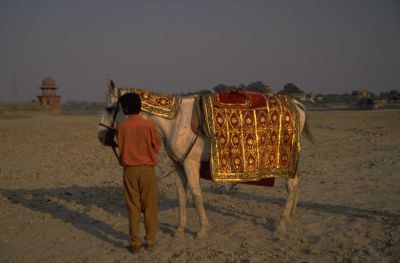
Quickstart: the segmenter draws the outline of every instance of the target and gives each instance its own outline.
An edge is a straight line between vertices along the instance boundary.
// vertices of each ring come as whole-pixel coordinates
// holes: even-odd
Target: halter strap
[[[107,128],[109,130],[115,130],[114,126],[115,126],[116,117],[119,111],[119,106],[117,103],[117,105],[114,109],[113,117],[111,122],[110,126],[107,125],[100,122],[99,125],[100,126]],[[114,142],[111,146],[112,149],[117,159],[119,160],[119,155],[116,149],[118,146],[116,142],[114,137]]]
[[[100,122],[98,125],[106,128],[111,130],[113,129],[115,129],[110,126],[104,124]]]

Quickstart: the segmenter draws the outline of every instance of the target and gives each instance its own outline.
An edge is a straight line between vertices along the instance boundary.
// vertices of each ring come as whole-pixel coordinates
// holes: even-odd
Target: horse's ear
[[[107,80],[107,84],[110,90],[113,91],[116,87],[115,83],[111,77],[108,77]]]

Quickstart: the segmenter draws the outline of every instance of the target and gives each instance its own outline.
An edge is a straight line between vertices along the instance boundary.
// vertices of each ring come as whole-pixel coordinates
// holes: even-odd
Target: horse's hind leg
[[[297,174],[296,177],[296,185],[295,185],[293,190],[294,192],[294,203],[293,201],[292,206],[290,214],[290,219],[292,219],[295,213],[295,209],[296,211],[299,195],[299,190],[301,177]]]
[[[185,162],[184,166],[187,177],[195,206],[197,210],[200,220],[200,231],[197,233],[196,238],[202,238],[207,236],[208,232],[208,220],[205,211],[203,203],[202,193],[200,185],[199,176],[199,163],[191,162]]]
[[[300,177],[297,173],[293,178],[288,178],[287,181],[287,186],[288,198],[283,211],[279,222],[276,230],[279,231],[285,231],[295,211],[295,209],[297,205],[299,188]]]
[[[176,237],[182,237],[187,224],[187,213],[186,202],[187,196],[186,198],[187,180],[186,175],[184,171],[182,166],[176,163],[178,176],[176,180],[177,196],[179,211],[179,223],[176,231],[175,234]]]

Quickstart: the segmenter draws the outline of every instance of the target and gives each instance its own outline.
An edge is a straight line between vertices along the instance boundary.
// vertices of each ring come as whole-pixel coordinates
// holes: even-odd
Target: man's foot
[[[130,245],[126,247],[128,251],[132,254],[136,254],[140,252],[140,246],[134,246]]]
[[[146,244],[145,249],[150,252],[155,250],[155,245],[153,244],[154,245]]]

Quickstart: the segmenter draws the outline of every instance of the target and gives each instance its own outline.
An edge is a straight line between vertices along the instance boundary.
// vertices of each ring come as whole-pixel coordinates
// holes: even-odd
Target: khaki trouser
[[[128,211],[129,223],[130,245],[135,246],[139,246],[141,243],[139,226],[140,226],[141,211],[144,215],[144,221],[146,232],[145,241],[150,245],[155,245],[156,239],[156,234],[158,230],[157,200],[158,190],[158,184],[153,166],[135,166],[131,167],[125,167],[123,175],[124,191]]]

